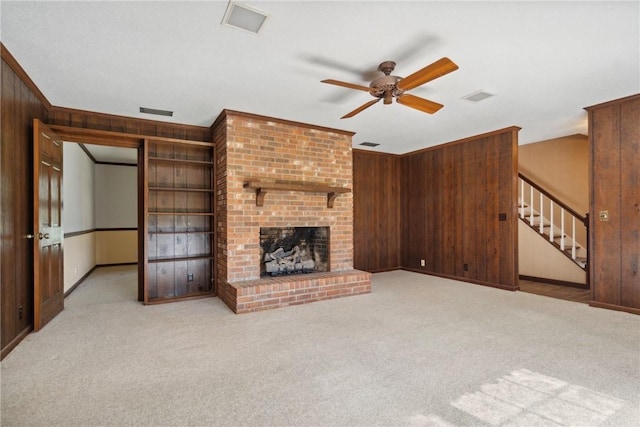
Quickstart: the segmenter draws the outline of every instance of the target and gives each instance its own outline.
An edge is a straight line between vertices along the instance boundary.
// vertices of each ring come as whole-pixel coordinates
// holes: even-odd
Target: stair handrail
[[[530,185],[558,205],[570,213],[578,219],[587,227],[589,226],[588,221],[588,216],[585,214],[580,214],[559,199],[553,195],[548,191],[520,172],[518,172],[518,176],[524,181]]]
[[[520,172],[518,172],[519,184],[521,196],[519,219],[526,223],[548,242],[560,250],[561,253],[566,256],[577,264],[587,273],[586,281],[589,285],[589,271],[587,266],[589,265],[589,214],[580,214],[561,200]],[[577,252],[579,248],[576,241],[576,222],[581,222],[585,228],[586,236],[584,248],[586,257],[578,257]],[[554,205],[560,206],[560,226],[559,243],[555,242],[556,237],[554,233]],[[565,239],[568,233],[565,227],[565,213],[571,216],[571,233],[568,237],[570,241],[570,247],[568,250],[565,245]],[[550,222],[545,224],[544,209],[543,208],[545,197],[549,204],[549,218]],[[528,206],[525,198],[524,187],[525,183],[529,186],[530,192],[530,197]],[[539,209],[536,213],[534,197],[534,189],[539,193]],[[548,236],[543,230],[549,226],[549,231]],[[534,219],[537,215],[540,218],[537,225]],[[525,211],[525,207],[529,209],[528,215]]]

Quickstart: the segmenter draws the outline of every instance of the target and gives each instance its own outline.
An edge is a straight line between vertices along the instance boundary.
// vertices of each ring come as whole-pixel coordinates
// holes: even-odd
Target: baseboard
[[[590,289],[588,284],[585,284],[574,282],[565,281],[553,279],[524,275],[519,275],[519,279],[551,284],[582,289],[586,290]]]
[[[93,273],[98,266],[96,265],[95,265],[85,274],[70,288],[64,293],[64,298],[68,297],[87,277]]]
[[[393,267],[389,268],[378,269],[370,270],[366,270],[360,269],[358,270],[365,271],[366,271],[370,273],[379,273],[393,271],[401,270],[403,268],[399,267]]]
[[[640,315],[640,309],[631,307],[622,306],[614,304],[605,303],[594,301],[590,301],[589,304],[590,306],[600,308],[613,310],[627,312],[633,314]]]
[[[137,262],[129,262],[125,263],[117,263],[101,264],[97,264],[96,267],[105,267],[124,266],[136,265],[139,263]]]
[[[496,284],[494,283],[470,279],[462,277],[443,274],[412,268],[402,267],[399,269],[403,270],[408,271],[450,279],[479,285],[495,288],[512,291],[519,291],[519,286],[517,285],[512,286]]]
[[[4,359],[33,329],[32,325],[23,330],[12,340],[4,347],[0,351],[0,360]]]

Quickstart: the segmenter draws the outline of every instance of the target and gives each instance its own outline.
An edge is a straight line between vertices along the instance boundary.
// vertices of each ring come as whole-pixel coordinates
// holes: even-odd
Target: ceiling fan
[[[437,112],[443,105],[405,92],[458,69],[457,65],[448,58],[444,57],[433,63],[404,78],[390,75],[395,68],[396,63],[392,61],[383,61],[377,69],[385,74],[373,80],[368,87],[356,84],[348,83],[330,79],[323,80],[322,82],[357,90],[369,92],[375,99],[364,104],[342,117],[343,119],[352,117],[383,99],[383,104],[391,104],[394,97],[397,103],[431,114]]]

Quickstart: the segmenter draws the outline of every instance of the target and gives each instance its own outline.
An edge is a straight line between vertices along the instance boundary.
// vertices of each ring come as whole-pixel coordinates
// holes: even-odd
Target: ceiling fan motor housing
[[[384,98],[384,103],[389,105],[392,101],[392,98],[402,95],[403,91],[397,88],[397,82],[403,78],[396,76],[386,75],[373,80],[370,84],[371,89],[372,87],[371,95],[380,98]]]

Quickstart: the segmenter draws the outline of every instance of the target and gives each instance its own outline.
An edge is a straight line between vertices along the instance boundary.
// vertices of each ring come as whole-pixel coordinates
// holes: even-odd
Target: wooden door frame
[[[146,170],[144,162],[145,157],[144,152],[145,140],[150,140],[177,143],[193,143],[197,145],[210,145],[214,147],[214,143],[192,140],[171,138],[152,135],[134,134],[74,127],[59,125],[47,125],[66,142],[83,143],[98,145],[137,149],[138,155],[138,183],[138,246],[138,301],[144,301],[144,286],[146,271],[145,267],[146,255],[144,248],[146,240],[144,210],[145,202],[145,188]]]
[[[143,152],[145,136],[141,135],[120,133],[111,131],[104,131],[66,126],[52,125],[48,126],[53,130],[66,142],[98,145],[123,148],[131,148],[137,150],[137,184],[138,194],[137,199],[138,203],[137,234],[137,239],[139,247],[138,252],[138,300],[141,301],[143,294],[144,257],[141,250],[144,244],[144,230],[140,227],[144,226],[143,219],[140,214],[144,188],[144,154]]]

